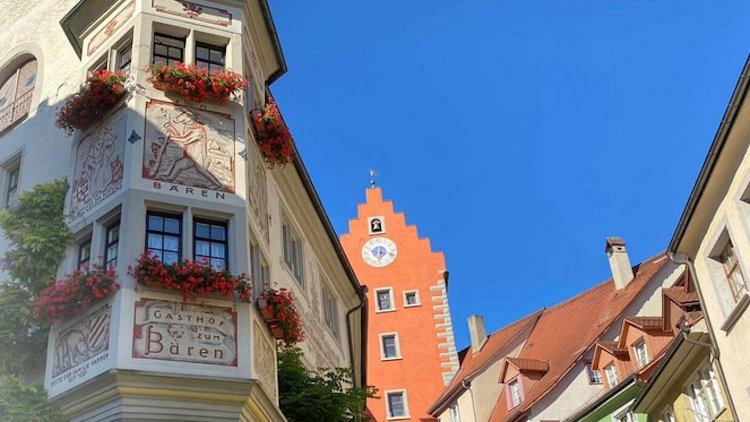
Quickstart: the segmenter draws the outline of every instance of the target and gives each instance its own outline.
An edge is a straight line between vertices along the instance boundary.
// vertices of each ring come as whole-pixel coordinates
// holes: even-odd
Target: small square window
[[[154,36],[152,63],[173,66],[178,62],[183,63],[184,61],[185,39],[157,33]]]
[[[522,400],[521,386],[519,380],[515,379],[508,384],[508,387],[510,395],[510,399],[511,409],[516,407],[521,404]]]
[[[605,367],[605,376],[606,376],[609,387],[609,388],[613,388],[615,386],[619,383],[619,380],[617,372],[614,363],[612,363]]]
[[[396,419],[404,419],[409,418],[408,404],[405,390],[401,390],[397,391],[386,391],[387,419],[391,420]]]
[[[382,234],[386,232],[385,227],[385,218],[382,216],[372,217],[368,218],[368,226],[369,234]]]
[[[323,282],[321,287],[322,293],[323,314],[326,325],[337,340],[339,339],[339,313],[338,302],[336,296],[328,286],[326,282]]]
[[[304,287],[304,268],[303,245],[302,238],[292,226],[285,220],[282,225],[282,240],[284,261],[293,274],[295,279],[300,285]]]
[[[648,364],[650,360],[648,353],[646,344],[643,340],[639,340],[638,342],[633,345],[634,354],[639,368],[642,368]]]
[[[421,305],[419,296],[419,292],[417,290],[413,290],[411,291],[405,291],[404,294],[404,307],[412,307]]]
[[[223,71],[225,67],[226,48],[224,47],[201,43],[196,43],[195,60],[197,70],[198,69],[206,69],[210,73]]]
[[[586,371],[589,383],[590,384],[602,384],[602,376],[600,372],[601,371],[595,370],[593,369],[590,362],[586,362]]]
[[[14,165],[7,170],[8,183],[6,188],[5,207],[11,206],[15,204],[17,199],[19,182],[20,170],[20,162],[19,164]]]
[[[251,278],[253,285],[253,293],[256,298],[267,289],[271,287],[270,276],[270,269],[268,262],[263,253],[258,242],[254,240],[254,236],[251,236],[250,245],[250,254]]]
[[[392,311],[395,310],[395,305],[393,295],[393,291],[391,287],[387,288],[375,289],[376,312]]]
[[[380,334],[381,344],[381,360],[389,360],[400,359],[402,358],[400,349],[400,345],[397,333],[390,333],[386,334]]]
[[[194,260],[197,262],[202,262],[208,265],[212,268],[218,271],[223,271],[227,269],[227,254],[228,250],[227,231],[227,224],[200,220],[196,220],[194,224]]]

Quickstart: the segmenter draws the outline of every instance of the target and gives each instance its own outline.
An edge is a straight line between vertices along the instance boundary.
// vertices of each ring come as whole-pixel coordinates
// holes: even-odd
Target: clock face
[[[362,256],[365,262],[374,267],[383,267],[388,265],[393,262],[397,254],[397,248],[394,242],[387,238],[383,237],[370,239],[363,247],[362,252]]]

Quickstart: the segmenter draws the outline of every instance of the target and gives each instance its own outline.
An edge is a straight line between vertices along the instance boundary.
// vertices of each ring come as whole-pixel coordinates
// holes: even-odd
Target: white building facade
[[[0,207],[12,206],[17,192],[65,176],[70,184],[65,210],[75,240],[59,270],[61,276],[88,262],[115,266],[121,288],[111,299],[91,306],[82,316],[57,323],[50,334],[45,382],[50,396],[72,420],[284,420],[278,409],[275,339],[254,305],[223,298],[208,298],[198,303],[184,303],[180,294],[140,286],[126,273],[146,249],[154,250],[166,261],[209,257],[235,274],[250,273],[256,293],[270,287],[290,289],[301,315],[306,339],[300,344],[310,367],[352,367],[356,384],[363,384],[366,298],[343,253],[299,155],[285,166],[268,168],[258,148],[249,113],[265,103],[269,85],[287,70],[266,0],[181,1],[173,0],[45,0],[36,2],[5,0],[1,41],[5,51],[0,58]],[[240,72],[251,84],[236,101],[189,103],[151,87],[144,68],[158,61],[196,62]],[[68,137],[54,126],[56,109],[79,88],[91,71],[104,68],[129,72],[129,94],[94,126]],[[0,238],[0,249],[8,245]]]

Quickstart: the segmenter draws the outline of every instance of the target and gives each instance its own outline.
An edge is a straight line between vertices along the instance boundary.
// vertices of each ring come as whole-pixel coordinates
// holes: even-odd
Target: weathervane
[[[376,171],[372,169],[368,169],[369,173],[371,178],[370,183],[371,188],[375,188],[376,186],[376,177],[380,176],[379,175]]]

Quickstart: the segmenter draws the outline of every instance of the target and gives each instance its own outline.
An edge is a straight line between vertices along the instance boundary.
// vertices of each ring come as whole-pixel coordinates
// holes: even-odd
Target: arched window
[[[5,73],[5,78],[0,85],[0,132],[6,129],[27,116],[31,106],[34,88],[36,83],[37,73],[37,62],[34,58],[23,62],[9,73]]]

